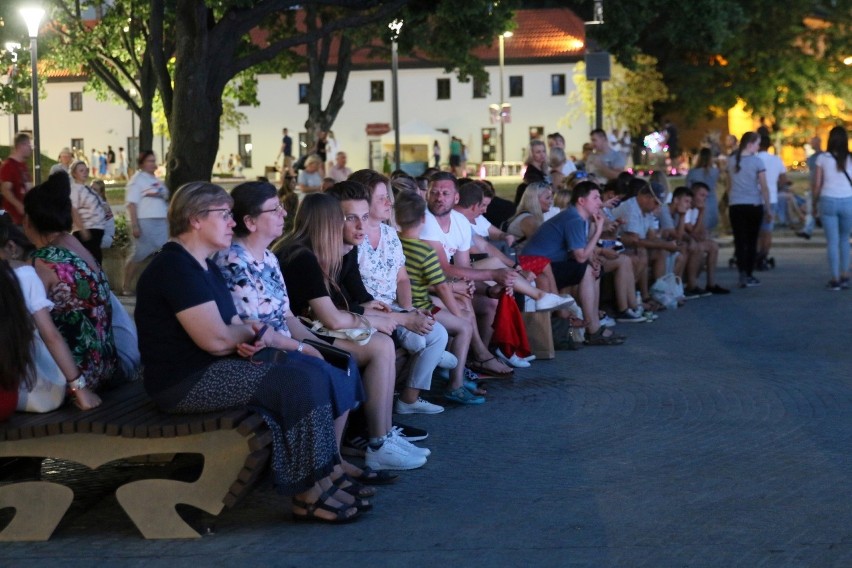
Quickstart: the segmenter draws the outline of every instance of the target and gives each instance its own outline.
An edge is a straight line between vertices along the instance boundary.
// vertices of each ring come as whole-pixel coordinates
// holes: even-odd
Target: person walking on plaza
[[[841,126],[836,126],[829,133],[827,151],[820,154],[816,160],[816,170],[814,182],[814,203],[818,204],[817,212],[822,222],[826,237],[828,262],[831,272],[831,279],[827,286],[829,290],[849,289],[850,246],[849,238],[852,227],[852,160],[848,147],[848,132]]]
[[[49,175],[61,171],[70,174],[70,170],[73,159],[73,154],[70,148],[65,147],[60,150],[57,163],[53,165],[49,171]]]
[[[27,163],[27,159],[32,155],[31,137],[25,133],[20,133],[15,136],[12,151],[0,168],[0,206],[8,212],[16,226],[21,226],[24,212],[23,202],[25,193],[32,187],[32,181]]]
[[[760,142],[758,134],[754,132],[747,132],[741,138],[738,149],[728,161],[727,166],[730,180],[729,203],[729,211],[730,221],[734,236],[736,262],[739,272],[739,288],[760,286],[760,281],[753,276],[757,252],[758,237],[762,223],[771,221],[769,190],[766,181],[765,165],[757,155]]]
[[[165,184],[154,175],[157,168],[157,159],[153,151],[148,150],[141,153],[137,161],[138,169],[127,185],[126,194],[126,208],[133,238],[133,253],[126,263],[122,291],[122,295],[131,295],[133,280],[143,261],[159,250],[168,239],[167,215],[169,196],[169,191]]]

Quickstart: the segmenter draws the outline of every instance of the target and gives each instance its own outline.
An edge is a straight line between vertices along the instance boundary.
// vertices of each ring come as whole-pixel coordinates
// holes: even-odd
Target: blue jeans
[[[828,262],[833,280],[838,281],[842,275],[847,278],[850,265],[850,250],[849,237],[852,230],[852,197],[838,198],[827,197],[823,196],[820,200],[819,212],[826,238]]]

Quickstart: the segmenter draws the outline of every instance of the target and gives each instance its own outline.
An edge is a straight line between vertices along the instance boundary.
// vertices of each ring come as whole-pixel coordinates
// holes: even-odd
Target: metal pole
[[[603,128],[603,104],[602,87],[603,83],[602,79],[598,78],[595,81],[595,92],[596,114],[595,118],[596,128],[599,129]]]
[[[395,38],[392,42],[392,105],[394,137],[394,158],[395,170],[400,169],[400,142],[399,119],[398,84],[398,44]]]
[[[505,131],[504,100],[504,45],[505,39],[503,34],[499,35],[499,78],[500,86],[499,85],[500,100],[500,175],[505,175]]]
[[[37,60],[37,38],[34,37],[30,39],[30,44],[32,71],[32,102],[33,118],[34,172],[34,181],[36,185],[41,183],[41,164],[39,122],[38,89]]]

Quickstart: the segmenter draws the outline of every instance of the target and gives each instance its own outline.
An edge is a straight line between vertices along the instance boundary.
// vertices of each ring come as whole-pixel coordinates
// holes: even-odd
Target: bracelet
[[[83,389],[87,387],[87,382],[81,371],[81,373],[73,380],[68,382],[67,385],[68,390],[72,393],[74,393],[79,390]]]
[[[302,353],[303,351],[304,345],[304,341],[300,340],[296,349],[297,352]]]

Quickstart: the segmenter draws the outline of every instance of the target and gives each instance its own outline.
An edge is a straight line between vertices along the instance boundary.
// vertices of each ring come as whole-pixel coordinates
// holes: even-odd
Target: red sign
[[[380,136],[387,133],[391,131],[391,126],[387,123],[368,123],[365,128],[367,136]]]

